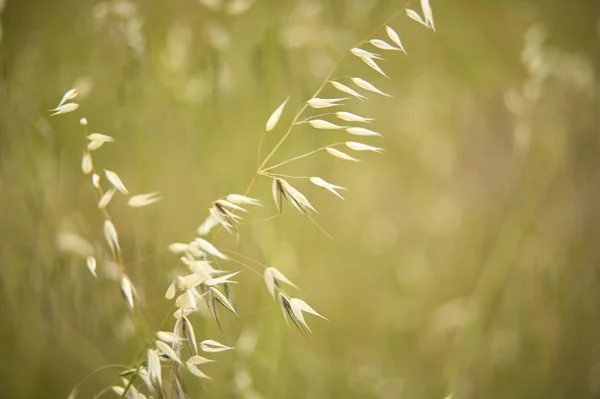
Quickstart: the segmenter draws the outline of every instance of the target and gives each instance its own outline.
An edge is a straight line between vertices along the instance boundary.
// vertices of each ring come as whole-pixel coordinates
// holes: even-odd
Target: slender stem
[[[289,159],[280,163],[267,168],[263,169],[259,171],[259,175],[266,171],[271,170],[284,165],[293,161],[301,159],[309,156],[315,153],[326,149],[335,146],[344,144],[343,142],[340,142],[336,143],[321,147],[309,152]]]
[[[108,386],[110,387],[106,387],[96,394],[92,399],[98,399],[104,395],[104,394],[112,389],[112,387]]]
[[[294,179],[310,179],[310,176],[295,176],[283,174],[275,173],[263,172],[262,175],[269,177],[280,177]]]
[[[91,378],[97,373],[104,370],[111,368],[122,368],[127,369],[128,367],[124,365],[116,364],[111,364],[103,366],[97,368],[90,373],[83,379],[73,387],[72,391],[75,391],[87,381]]]

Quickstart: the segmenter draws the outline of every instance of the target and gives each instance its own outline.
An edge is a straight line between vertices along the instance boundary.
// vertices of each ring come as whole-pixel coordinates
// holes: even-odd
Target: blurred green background
[[[381,155],[361,154],[362,164],[349,163],[321,154],[290,165],[281,172],[320,177],[348,188],[344,202],[308,182],[292,181],[320,211],[315,220],[337,240],[329,240],[316,226],[287,205],[281,218],[241,226],[239,240],[222,234],[215,244],[277,267],[302,288],[287,291],[305,300],[331,321],[306,316],[314,333],[306,338],[286,324],[259,276],[232,262],[222,267],[242,271],[234,288],[241,319],[222,315],[222,333],[212,320],[193,315],[198,339],[212,338],[241,349],[212,356],[219,362],[202,367],[214,379],[208,382],[185,376],[186,392],[193,398],[441,398],[453,392],[456,398],[600,398],[600,174],[597,73],[600,57],[600,2],[593,0],[432,0],[437,33],[427,30],[402,14],[388,23],[398,31],[409,56],[388,52],[382,65],[392,80],[381,77],[355,58],[347,56],[334,76],[362,76],[395,97],[351,102],[343,109],[378,119],[371,126],[385,137],[361,141],[387,148]],[[0,398],[62,398],[94,369],[110,364],[131,364],[142,343],[109,268],[99,263],[97,280],[90,275],[82,257],[60,250],[61,236],[75,233],[96,246],[105,246],[101,217],[88,182],[78,167],[85,142],[78,120],[85,115],[92,131],[112,135],[117,141],[93,153],[97,167],[117,171],[132,193],[160,190],[164,201],[148,208],[130,209],[122,196],[109,205],[122,242],[128,273],[139,292],[148,328],[157,328],[169,305],[162,295],[176,273],[183,273],[176,256],[165,250],[170,242],[190,240],[214,199],[245,189],[254,172],[259,139],[269,114],[290,94],[291,99],[278,128],[267,136],[265,148],[273,147],[302,101],[310,98],[335,60],[396,11],[407,6],[420,11],[419,3],[393,0],[201,0],[92,1],[2,0],[0,54]],[[331,142],[348,139],[343,133],[300,126],[275,158],[278,162]],[[79,397],[89,397],[117,381],[116,368],[100,371],[81,386]],[[274,213],[268,180],[262,179],[250,194],[266,204],[244,218],[255,222]],[[47,113],[71,87],[78,87],[80,110],[52,118]],[[329,86],[323,95],[339,96]]]

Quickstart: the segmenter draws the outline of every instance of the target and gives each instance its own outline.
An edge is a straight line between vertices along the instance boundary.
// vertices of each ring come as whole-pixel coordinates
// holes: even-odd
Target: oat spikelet
[[[228,259],[228,257],[215,248],[212,244],[204,239],[200,238],[196,238],[194,241],[199,247],[202,250],[208,253],[209,254],[221,259],[226,260]]]
[[[331,130],[336,129],[342,129],[345,127],[337,125],[327,121],[318,119],[314,119],[307,122],[309,125],[317,129]]]
[[[390,95],[385,93],[379,89],[374,86],[374,85],[363,79],[358,77],[354,77],[350,79],[355,83],[355,84],[363,89],[382,95],[388,97],[393,97]]]
[[[421,17],[417,12],[411,9],[406,9],[406,13],[408,17],[412,19],[426,27],[429,28],[429,26]]]
[[[390,78],[372,58],[362,57],[361,60],[371,68],[379,73],[384,76],[388,78]]]
[[[353,135],[362,136],[381,136],[381,134],[372,130],[360,127],[351,127],[346,129],[347,132]]]
[[[373,39],[368,42],[373,45],[373,46],[383,50],[398,50],[402,51],[402,49],[400,48],[395,47],[384,41],[380,39]]]
[[[164,342],[160,340],[156,340],[155,345],[161,352],[174,361],[179,364],[183,364],[179,358],[173,349],[169,345]]]
[[[197,233],[202,236],[208,235],[213,228],[218,225],[219,225],[219,221],[216,219],[211,215],[209,215],[205,220],[197,229]]]
[[[50,115],[52,116],[73,112],[75,111],[79,108],[79,104],[75,103],[66,103],[54,109],[49,110],[48,112],[54,112]]]
[[[90,142],[89,142],[87,147],[88,151],[93,151],[98,149],[103,146],[104,143],[113,142],[114,142],[114,139],[110,136],[99,133],[93,133],[87,136],[87,137]]]
[[[232,347],[230,347],[213,340],[205,340],[200,343],[201,351],[214,353],[215,352],[220,352],[235,349]]]
[[[269,132],[275,128],[289,99],[289,97],[283,101],[283,102],[269,117],[265,127],[265,132]]]
[[[135,308],[134,307],[134,300],[133,302],[134,294],[134,289],[132,284],[129,278],[125,275],[123,275],[121,279],[121,289],[127,301],[130,308],[131,309]]]
[[[158,331],[156,334],[157,338],[162,341],[168,344],[172,344],[180,342],[184,339],[173,332],[165,331]]]
[[[88,258],[87,256],[86,263],[88,268],[91,274],[95,277],[97,277],[96,270],[97,264],[96,260],[93,256],[89,256]]]
[[[274,185],[274,195],[276,203],[281,212],[281,205],[279,202],[279,198],[282,196],[290,203],[299,211],[304,214],[310,214],[311,211],[317,212],[316,210],[304,195],[299,191],[292,186],[286,181],[280,178],[276,178]],[[277,192],[281,194],[279,196]]]
[[[275,291],[275,287],[278,287],[279,282],[282,282],[291,286],[299,288],[294,284],[282,273],[277,269],[273,267],[267,267],[264,273],[264,277],[265,283],[269,292],[274,299]]]
[[[155,203],[163,199],[159,196],[159,192],[151,192],[153,193],[142,194],[136,195],[131,197],[128,202],[129,206],[134,208],[147,206]]]
[[[289,302],[292,312],[296,319],[309,331],[311,331],[304,318],[303,312],[309,313],[327,320],[328,319],[317,312],[305,302],[303,300],[296,298],[290,298]]]
[[[100,133],[92,133],[87,136],[88,141],[98,141],[103,143],[108,142],[114,142],[114,138],[110,136]]]
[[[383,149],[365,144],[361,143],[355,142],[348,141],[350,142],[345,142],[345,145],[352,150],[357,151],[369,151],[379,153],[383,151]]]
[[[362,117],[353,113],[340,111],[341,112],[336,112],[336,117],[342,120],[353,122],[369,123],[373,121],[375,119],[371,118],[368,118]]]
[[[360,162],[360,160],[354,158],[346,154],[345,153],[334,148],[326,148],[325,150],[331,155],[338,158],[345,160],[356,162]]]
[[[420,1],[422,10],[425,18],[425,22],[428,27],[435,31],[435,27],[433,17],[432,9],[429,3],[429,0],[422,0]]]
[[[186,361],[186,366],[189,372],[197,377],[207,379],[211,379],[210,377],[200,370],[197,366],[206,363],[214,361],[198,355],[195,355],[191,357]]]
[[[99,175],[98,175],[94,173],[92,176],[92,183],[94,187],[99,189],[100,187],[100,179]]]
[[[58,108],[65,104],[68,101],[72,100],[76,98],[78,94],[78,90],[74,88],[69,90],[63,95],[63,96],[57,107]]]
[[[344,190],[347,188],[333,184],[327,182],[321,178],[319,177],[310,177],[310,181],[314,184],[320,187],[324,188],[332,193],[341,199],[344,200],[344,198],[335,190]]]
[[[340,106],[339,101],[342,101],[348,99],[346,98],[334,98],[330,99],[320,98],[313,98],[309,100],[308,99],[307,104],[311,107],[317,109],[332,107],[336,106]]]
[[[117,189],[113,187],[112,187],[104,193],[100,199],[97,205],[99,209],[104,209],[111,201],[117,191]]]
[[[358,48],[354,48],[350,50],[351,53],[360,58],[370,58],[382,60],[383,59],[380,55],[373,53],[370,52],[366,50]]]
[[[277,209],[281,214],[282,210],[282,191],[281,184],[279,180],[280,179],[273,179],[272,186],[272,193],[275,204]]]
[[[386,32],[389,38],[398,46],[400,50],[406,54],[406,52],[403,46],[399,36],[395,30],[388,26],[386,26]]]
[[[229,194],[226,198],[229,202],[240,205],[252,205],[259,206],[261,205],[259,200],[242,195],[238,194]]]
[[[330,81],[333,87],[340,91],[350,95],[359,99],[366,99],[366,97],[357,92],[351,88],[343,84],[336,81]]]
[[[119,176],[114,172],[109,170],[105,170],[105,175],[108,181],[119,191],[124,194],[128,194],[128,191],[122,182]]]
[[[150,348],[147,352],[147,364],[150,380],[155,387],[162,389],[162,373],[160,361],[157,352]]]
[[[111,221],[107,219],[104,223],[104,234],[107,241],[112,251],[115,252],[115,251],[120,252],[120,248],[116,229],[114,225]]]
[[[82,158],[81,167],[82,170],[85,175],[89,175],[93,170],[93,163],[91,154],[87,151],[85,151]]]

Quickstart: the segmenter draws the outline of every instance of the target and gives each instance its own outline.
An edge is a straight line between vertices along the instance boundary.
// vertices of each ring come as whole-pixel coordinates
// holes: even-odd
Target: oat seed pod
[[[148,349],[147,354],[147,366],[149,374],[150,379],[153,385],[159,389],[162,389],[162,373],[160,361],[156,350]]]
[[[57,107],[58,109],[68,101],[72,100],[76,98],[78,94],[78,90],[74,88],[67,91],[63,96],[60,102]]]
[[[314,119],[307,122],[307,123],[314,128],[318,129],[331,130],[338,129],[342,129],[345,127],[337,125],[327,121],[318,119]]]
[[[362,136],[381,136],[381,134],[372,130],[360,127],[351,127],[346,129],[347,132],[353,135]]]
[[[429,28],[429,26],[421,17],[417,12],[411,9],[406,9],[406,13],[408,17],[419,23],[428,28]]]
[[[395,47],[384,41],[380,39],[373,39],[368,42],[373,45],[373,46],[383,50],[401,50],[401,48],[399,48]]]
[[[106,219],[104,223],[104,234],[107,241],[113,253],[120,252],[120,248],[116,229],[114,225],[110,220]]]
[[[332,107],[336,106],[340,106],[339,101],[342,101],[348,99],[346,98],[334,98],[330,99],[320,98],[313,98],[309,100],[308,99],[307,104],[311,107],[317,109]]]
[[[355,84],[363,89],[382,95],[388,97],[392,97],[392,96],[383,92],[367,81],[361,78],[357,77],[350,78]]]
[[[128,191],[122,182],[119,176],[114,172],[109,170],[105,170],[105,175],[107,179],[113,186],[115,188],[123,194],[128,194]]]
[[[389,38],[398,46],[400,50],[406,54],[406,52],[403,46],[399,36],[395,30],[388,26],[386,26],[386,32]]]
[[[132,284],[129,278],[125,275],[123,275],[121,279],[121,289],[127,301],[130,308],[131,309],[135,308],[134,307],[134,300],[133,302],[134,294],[134,289]]]
[[[86,175],[92,173],[93,169],[93,165],[91,153],[87,151],[85,151],[82,158],[81,166],[82,172]]]
[[[215,248],[212,244],[204,239],[200,238],[196,238],[194,241],[199,247],[199,248],[207,253],[223,260],[227,260],[229,258],[228,257]]]
[[[348,141],[350,142],[345,142],[345,145],[352,150],[357,151],[369,151],[379,153],[383,151],[383,149],[365,144],[361,143],[355,142]]]
[[[201,350],[205,352],[212,353],[226,351],[234,349],[233,347],[230,347],[222,344],[214,340],[205,340],[200,343]]]
[[[295,317],[308,331],[312,332],[309,327],[304,318],[303,312],[309,313],[324,319],[324,321],[328,319],[317,312],[309,305],[304,301],[298,298],[290,298],[289,303],[292,313]]]
[[[342,112],[336,112],[336,117],[342,120],[352,122],[370,123],[371,122],[375,120],[372,118],[366,118],[349,112],[345,112],[341,111]]]
[[[309,179],[311,183],[312,183],[317,186],[324,188],[332,193],[341,199],[344,200],[344,198],[335,190],[344,190],[347,188],[333,184],[327,182],[321,178],[319,177],[310,177]]]
[[[97,264],[96,260],[93,256],[89,256],[88,258],[87,256],[86,263],[88,268],[91,274],[95,277],[97,277],[96,270]]]
[[[100,188],[100,183],[99,185],[100,179],[99,175],[98,175],[94,173],[92,176],[92,183],[94,187],[98,189]]]
[[[360,160],[352,157],[346,154],[345,153],[334,148],[326,148],[326,150],[329,154],[333,156],[344,160],[356,162],[360,162]]]
[[[289,99],[289,97],[283,101],[283,102],[269,117],[265,127],[265,132],[269,132],[275,128],[282,114],[283,110]]]
[[[278,199],[282,196],[299,211],[304,214],[309,214],[313,211],[318,213],[316,210],[304,195],[299,191],[292,186],[285,180],[280,178],[276,178],[275,181],[274,190],[276,190],[281,194],[278,197],[276,192],[274,191],[274,196],[277,204],[280,206],[278,203]]]
[[[351,88],[343,84],[336,81],[330,81],[333,87],[342,92],[350,95],[359,99],[366,99],[366,97],[357,92]]]
[[[370,58],[382,60],[383,59],[380,55],[373,53],[370,52],[363,49],[358,48],[354,48],[350,50],[352,54],[360,58]]]
[[[54,109],[49,110],[49,112],[54,112],[50,115],[52,116],[73,112],[79,108],[79,104],[75,103],[66,103]]]
[[[128,204],[129,206],[134,208],[143,207],[156,203],[162,199],[159,195],[159,192],[153,192],[151,193],[134,195],[129,199]]]
[[[104,209],[111,201],[117,191],[114,187],[112,187],[106,191],[102,196],[99,201],[97,205],[99,209]]]
[[[382,70],[382,69],[372,58],[362,57],[361,60],[371,68],[379,73],[384,76],[388,78],[390,77]]]
[[[280,281],[291,286],[295,288],[299,288],[294,284],[284,275],[279,270],[274,267],[267,267],[264,273],[264,277],[265,283],[270,294],[274,299],[275,293],[275,288]]]

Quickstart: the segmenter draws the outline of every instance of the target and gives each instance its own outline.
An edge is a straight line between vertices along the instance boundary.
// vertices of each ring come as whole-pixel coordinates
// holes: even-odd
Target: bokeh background
[[[193,316],[198,339],[211,338],[240,349],[212,356],[219,362],[202,367],[214,380],[184,379],[191,398],[442,398],[451,393],[457,398],[600,398],[600,176],[598,78],[600,39],[600,2],[593,0],[432,0],[437,33],[427,30],[402,14],[388,23],[399,32],[409,56],[388,52],[382,65],[392,79],[383,78],[349,55],[334,76],[362,76],[395,97],[348,102],[347,110],[378,119],[371,126],[384,137],[364,141],[387,149],[383,154],[359,154],[364,163],[354,164],[321,154],[290,165],[281,172],[320,177],[348,188],[344,202],[307,182],[293,181],[321,213],[315,219],[336,241],[329,240],[313,223],[288,206],[276,220],[258,222],[275,213],[268,180],[260,180],[251,193],[266,205],[246,216],[238,239],[221,234],[216,245],[281,269],[302,291],[287,290],[305,300],[330,321],[307,317],[314,333],[307,337],[287,326],[259,276],[234,262],[222,265],[229,270],[243,270],[234,289],[241,319],[222,314],[222,331],[208,318]],[[90,129],[116,138],[93,155],[97,167],[117,171],[132,193],[160,190],[164,201],[148,208],[130,209],[120,196],[109,206],[120,236],[128,272],[138,291],[148,328],[156,328],[170,306],[163,295],[173,276],[184,271],[166,247],[172,242],[190,240],[214,198],[244,190],[254,173],[259,139],[269,114],[289,95],[291,99],[278,128],[267,136],[264,148],[270,148],[283,133],[296,108],[313,94],[337,59],[397,10],[420,5],[396,0],[200,0],[93,1],[2,0],[0,54],[0,398],[62,398],[96,368],[111,364],[131,365],[143,342],[107,264],[99,263],[97,280],[89,272],[82,257],[67,250],[77,236],[93,247],[103,247],[102,219],[88,181],[78,167],[85,140],[78,119],[86,116]],[[275,158],[279,161],[346,137],[343,133],[298,127]],[[107,385],[118,383],[119,367],[98,371],[79,388],[79,397],[92,397]],[[71,87],[78,87],[81,108],[75,113],[50,118],[48,112]],[[261,265],[248,261],[248,265],[261,273]],[[323,95],[338,95],[329,87]]]

